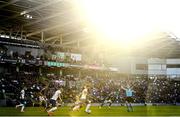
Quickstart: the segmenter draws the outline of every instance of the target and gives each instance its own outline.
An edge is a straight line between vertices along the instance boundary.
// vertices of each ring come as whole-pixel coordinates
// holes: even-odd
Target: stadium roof
[[[75,8],[71,1],[67,0],[0,0],[0,28],[1,34],[4,34],[18,37],[17,36],[47,43],[58,44],[63,44],[61,43],[65,44],[63,45],[76,43],[78,39],[79,40],[82,41],[87,39],[88,35],[85,30],[86,27],[83,23],[83,16],[79,17],[77,13],[75,12]]]
[[[0,34],[8,35],[16,37],[28,38],[29,39],[49,44],[65,46],[76,46],[80,45],[82,47],[87,47],[87,44],[93,43],[92,38],[92,34],[86,31],[85,17],[77,13],[77,9],[74,5],[73,0],[0,0]],[[150,53],[150,55],[160,56],[167,57],[171,56],[180,57],[179,46],[179,41],[177,37],[173,35],[167,33],[159,39],[152,39],[151,41],[146,43],[143,47],[134,47],[133,49],[136,53],[145,54]],[[113,51],[116,54],[122,51],[115,51],[116,47],[112,49],[107,50],[107,47],[101,46],[102,50],[106,48],[106,53],[110,53],[107,55],[112,55]],[[95,47],[95,52],[97,49]]]

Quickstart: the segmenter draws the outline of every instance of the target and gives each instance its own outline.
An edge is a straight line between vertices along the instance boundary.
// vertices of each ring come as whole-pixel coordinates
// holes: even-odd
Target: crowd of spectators
[[[133,97],[135,103],[162,103],[173,104],[180,103],[180,81],[172,80],[165,77],[153,77],[153,78],[146,76],[138,76],[140,77],[132,76],[127,77],[119,75],[115,77],[111,75],[97,76],[92,72],[90,75],[88,74],[81,76],[71,75],[63,75],[47,74],[43,73],[44,77],[38,75],[38,73],[30,72],[19,72],[14,74],[12,73],[0,73],[0,99],[5,99],[8,105],[14,105],[17,101],[19,99],[20,91],[23,87],[27,87],[26,93],[27,101],[29,105],[34,105],[34,103],[39,101],[40,92],[44,94],[49,99],[53,94],[58,87],[63,88],[63,101],[66,103],[70,103],[74,102],[76,95],[80,94],[82,90],[83,85],[89,85],[90,88],[89,93],[89,97],[93,103],[98,103],[102,101],[106,97],[110,94],[112,94],[112,99],[113,103],[123,103],[125,98],[125,92],[121,88],[121,86],[126,87],[127,84],[131,84],[130,85],[135,92]],[[28,48],[22,48],[28,50],[22,55],[15,50],[9,50],[4,46],[1,47],[0,54],[0,62],[6,59],[11,59],[19,61],[23,61],[27,60],[38,61],[49,61],[66,63],[77,64],[86,65],[84,64],[102,66],[104,63],[103,59],[103,55],[101,56],[94,56],[94,52],[90,57],[88,52],[88,55],[83,55],[82,61],[77,61],[71,57],[71,53],[77,53],[82,54],[79,48],[72,48],[54,47],[47,45],[42,46],[42,44],[40,49],[38,46],[39,51],[42,48],[43,52],[35,57]],[[40,46],[38,43],[32,42],[28,42],[26,43],[22,41],[21,43],[32,45]],[[60,52],[64,53],[63,57],[61,56],[57,56],[55,52]],[[21,46],[18,47],[21,48]]]
[[[17,101],[19,97],[20,91],[23,87],[27,87],[26,93],[28,105],[34,105],[35,102],[39,102],[39,96],[43,93],[49,99],[53,94],[57,88],[61,87],[63,90],[63,99],[64,103],[70,103],[74,102],[75,95],[79,95],[82,90],[83,85],[88,85],[90,88],[89,93],[89,97],[93,103],[100,103],[106,97],[110,94],[112,94],[112,99],[113,103],[117,103],[119,104],[124,103],[125,96],[125,92],[121,88],[121,86],[126,87],[127,84],[129,84],[135,92],[133,97],[134,99],[134,103],[144,103],[142,104],[151,103],[158,103],[173,104],[180,103],[180,81],[171,80],[166,78],[156,78],[151,79],[147,77],[138,77],[124,78],[122,77],[114,78],[110,76],[100,77],[96,77],[88,76],[78,77],[74,75],[70,75],[58,76],[54,74],[48,74],[44,77],[40,77],[35,74],[28,72],[22,72],[24,73],[19,73],[15,75],[9,74],[1,74],[0,81],[0,99],[6,99],[7,105],[14,105]]]
[[[180,81],[171,80],[164,77],[165,78],[149,79],[148,77],[144,78],[130,78],[127,80],[128,79],[118,78],[112,79],[108,77],[109,78],[101,78],[103,79],[97,78],[92,78],[90,79],[92,87],[92,95],[95,103],[96,102],[100,102],[103,98],[108,96],[111,93],[115,94],[114,95],[113,103],[120,103],[124,102],[125,96],[125,91],[121,89],[121,86],[125,87],[128,85],[130,85],[135,92],[133,97],[134,99],[134,103],[160,103],[173,104],[180,103]]]

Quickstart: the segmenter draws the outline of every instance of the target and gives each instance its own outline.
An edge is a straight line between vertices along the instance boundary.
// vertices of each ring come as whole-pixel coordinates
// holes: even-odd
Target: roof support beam
[[[62,34],[61,34],[57,36],[57,39],[56,39],[51,43],[54,44],[58,41],[59,41],[59,44],[62,45],[62,39],[63,41]]]
[[[63,37],[61,33],[59,36],[60,44],[63,44]]]
[[[6,4],[0,6],[0,9],[7,6],[15,3],[21,0],[13,0],[11,1]]]
[[[40,9],[44,7],[48,6],[52,4],[55,4],[62,1],[63,0],[52,0],[51,2],[45,3],[38,6],[37,7],[26,10],[25,13],[29,13]]]
[[[63,27],[67,25],[71,24],[78,21],[79,20],[74,20],[76,21],[71,21],[61,24],[57,25],[47,28],[40,30],[27,34],[27,37],[38,34],[39,33],[43,31],[43,32],[51,30],[56,28]]]
[[[36,20],[36,21],[25,24],[24,26],[29,26],[40,22],[45,21],[52,18],[65,14],[69,12],[70,10],[62,12],[59,13],[56,13],[47,17],[43,18],[39,20]]]
[[[61,0],[53,0],[50,2],[48,2],[40,5],[36,7],[32,8],[29,9],[24,11],[24,15],[25,14],[38,10],[42,8],[50,5],[53,4],[63,1]],[[17,14],[13,16],[0,21],[0,22],[7,21],[7,20],[15,18],[21,15],[22,14]]]
[[[79,30],[78,30],[66,33],[65,34],[61,34],[62,37],[64,37],[73,33],[79,32],[83,30],[81,29]],[[59,38],[59,35],[55,35],[57,36],[53,36],[46,39],[45,41],[49,41],[55,39],[55,38]]]
[[[45,39],[45,41],[49,41],[55,39],[59,37],[57,34],[56,36],[48,37],[50,38]]]
[[[64,46],[70,44],[77,43],[79,40],[79,42],[89,39],[91,37],[85,37],[85,38],[73,40],[68,42],[66,42],[62,44]]]
[[[44,40],[44,32],[42,30],[41,35],[41,41],[43,44]]]
[[[71,48],[73,47],[67,45],[70,44],[77,43],[79,40],[79,42],[89,39],[91,37],[84,37],[86,38],[77,39],[72,41],[66,42],[65,42],[62,44],[50,44],[48,45],[53,45],[53,47],[71,47]],[[77,48],[76,46],[75,48]]]

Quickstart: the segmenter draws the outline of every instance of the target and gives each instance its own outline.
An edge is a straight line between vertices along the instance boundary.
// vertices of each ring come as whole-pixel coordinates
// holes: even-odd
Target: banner
[[[109,67],[109,70],[112,71],[118,71],[118,68],[113,67]]]
[[[64,60],[65,58],[65,53],[61,52],[56,52],[55,54],[51,56],[52,58],[52,60]]]
[[[75,61],[81,61],[82,59],[82,55],[80,54],[76,54],[72,53],[71,55],[71,59]]]
[[[45,60],[44,65],[46,65],[50,67],[65,67],[69,65],[66,63],[54,62],[50,61],[46,61]]]
[[[65,57],[65,53],[61,52],[56,52],[57,57],[61,58],[62,59],[66,58]]]

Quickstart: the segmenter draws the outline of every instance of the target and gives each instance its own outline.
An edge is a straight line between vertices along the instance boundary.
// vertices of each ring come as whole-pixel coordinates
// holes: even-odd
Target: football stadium
[[[179,8],[180,1],[176,0],[0,0],[0,116],[180,116],[180,19],[179,15],[180,7]]]

